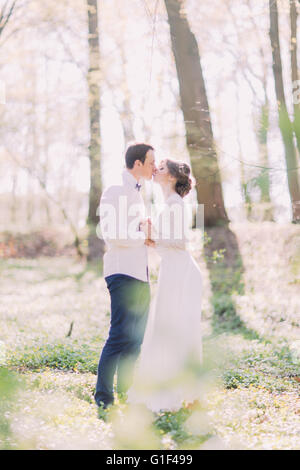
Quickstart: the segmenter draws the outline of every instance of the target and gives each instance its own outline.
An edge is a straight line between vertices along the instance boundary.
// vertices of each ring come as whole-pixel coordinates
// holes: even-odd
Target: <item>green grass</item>
[[[27,347],[23,350],[16,350],[9,358],[7,363],[9,367],[24,370],[39,371],[43,371],[50,368],[50,369],[66,371],[90,372],[96,374],[99,357],[99,352],[92,349],[86,344],[80,344],[66,340],[65,343],[46,344],[33,347]]]
[[[235,267],[228,270],[217,253],[213,254],[213,269],[209,274],[199,257],[205,282],[203,318],[211,327],[204,342],[204,352],[208,361],[206,371],[212,371],[214,380],[207,388],[200,411],[183,408],[177,412],[162,412],[150,416],[139,411],[132,417],[126,404],[116,395],[115,415],[105,421],[99,419],[93,397],[99,355],[109,328],[109,299],[104,281],[97,267],[66,258],[23,260],[0,260],[2,305],[0,315],[0,342],[5,343],[6,361],[5,375],[0,376],[0,392],[5,389],[9,397],[1,411],[0,447],[30,449],[106,449],[133,448],[135,438],[139,449],[149,445],[154,432],[153,448],[172,449],[192,449],[207,445],[232,448],[267,449],[299,449],[300,407],[299,402],[300,356],[292,350],[292,344],[299,336],[299,302],[295,263],[291,267],[286,260],[293,260],[294,246],[290,234],[273,224],[267,247],[263,244],[268,233],[260,224],[257,228],[252,224],[243,229],[238,227],[243,268],[238,259]],[[201,424],[203,410],[207,416],[208,426],[205,420],[199,430],[195,424]],[[151,274],[152,281],[158,279],[155,269]],[[70,337],[66,337],[72,322],[74,326]],[[154,427],[148,433],[142,433],[150,424]],[[206,317],[210,307],[213,315]]]
[[[232,359],[222,375],[223,382],[226,389],[248,388],[252,386],[260,387],[271,392],[286,392],[297,388],[297,383],[296,379],[300,376],[300,359],[295,361],[289,348],[288,345],[273,345],[270,343],[257,343],[257,347],[252,346],[241,354]]]
[[[16,398],[17,391],[21,384],[19,376],[13,373],[6,368],[0,366],[0,431],[0,450],[10,449],[10,439],[12,435],[11,427],[10,426],[9,415],[13,407],[13,403]]]
[[[245,407],[256,408],[267,413],[270,406],[268,402],[269,396],[274,396],[274,403],[278,394],[291,393],[299,393],[300,389],[299,385],[295,380],[300,374],[300,360],[295,360],[287,344],[281,344],[275,345],[269,342],[256,341],[243,339],[243,349],[237,353],[233,339],[239,341],[236,335],[231,336],[224,333],[220,336],[214,336],[207,339],[217,346],[225,337],[231,346],[231,350],[227,350],[227,355],[220,364],[216,364],[216,376],[221,370],[219,389],[241,391],[250,391],[260,390],[265,393],[265,398],[260,397],[256,404],[255,400],[245,403]],[[15,352],[13,356],[9,356],[7,366],[22,372],[27,379],[27,388],[43,394],[55,393],[59,390],[71,397],[94,407],[93,395],[98,361],[98,353],[88,345],[66,340],[65,344],[61,343],[41,345],[29,350],[28,348]],[[189,431],[186,427],[186,423],[193,413],[191,409],[182,408],[177,412],[163,412],[154,414],[153,419],[154,432],[162,439],[167,438],[167,448],[189,449],[198,448],[210,439],[215,434],[209,428],[199,433]],[[121,414],[127,405],[116,396],[116,404],[115,409]],[[207,404],[204,408],[205,412],[209,411],[212,405]],[[110,426],[110,422],[107,416],[104,422],[106,426]],[[216,388],[212,396],[219,395]],[[70,373],[74,373],[72,381]],[[209,349],[205,348],[208,356]]]

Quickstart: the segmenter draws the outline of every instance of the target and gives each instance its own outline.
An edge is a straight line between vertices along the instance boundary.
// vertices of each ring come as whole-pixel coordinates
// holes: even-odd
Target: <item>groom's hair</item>
[[[127,150],[125,155],[126,167],[130,169],[132,169],[136,160],[139,160],[144,164],[146,158],[146,154],[149,150],[153,150],[155,149],[151,146],[143,143],[138,143],[140,144],[134,144],[129,146]]]

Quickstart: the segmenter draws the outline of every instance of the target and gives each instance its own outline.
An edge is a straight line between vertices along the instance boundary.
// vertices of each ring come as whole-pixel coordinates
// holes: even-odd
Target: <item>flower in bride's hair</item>
[[[189,166],[185,163],[183,163],[179,165],[179,171],[186,175],[189,175],[190,174],[190,170]]]

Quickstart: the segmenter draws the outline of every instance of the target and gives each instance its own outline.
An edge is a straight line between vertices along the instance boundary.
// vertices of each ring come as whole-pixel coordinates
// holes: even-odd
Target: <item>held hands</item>
[[[155,242],[152,239],[152,223],[150,218],[146,218],[148,219],[144,219],[140,222],[139,229],[144,232],[146,236],[145,245],[154,247],[155,246]]]
[[[142,220],[139,225],[139,230],[144,232],[146,236],[147,239],[150,239],[151,237],[151,226],[152,224],[150,218],[147,218]]]

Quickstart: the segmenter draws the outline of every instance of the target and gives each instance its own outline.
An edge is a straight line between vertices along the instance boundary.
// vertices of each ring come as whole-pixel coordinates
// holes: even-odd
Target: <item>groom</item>
[[[120,395],[128,390],[132,381],[134,365],[140,352],[146,326],[150,301],[150,291],[147,261],[147,245],[152,245],[145,233],[150,233],[150,222],[146,222],[146,230],[142,231],[141,227],[145,228],[144,213],[145,207],[140,191],[142,179],[151,180],[156,171],[153,146],[143,144],[135,144],[128,148],[125,155],[126,167],[123,172],[123,183],[119,186],[111,186],[103,193],[100,203],[100,224],[103,237],[107,245],[107,251],[104,256],[104,275],[111,301],[111,319],[109,335],[101,354],[99,363],[95,397],[96,404],[103,409],[114,403],[113,387],[114,375],[117,370],[117,391]]]

